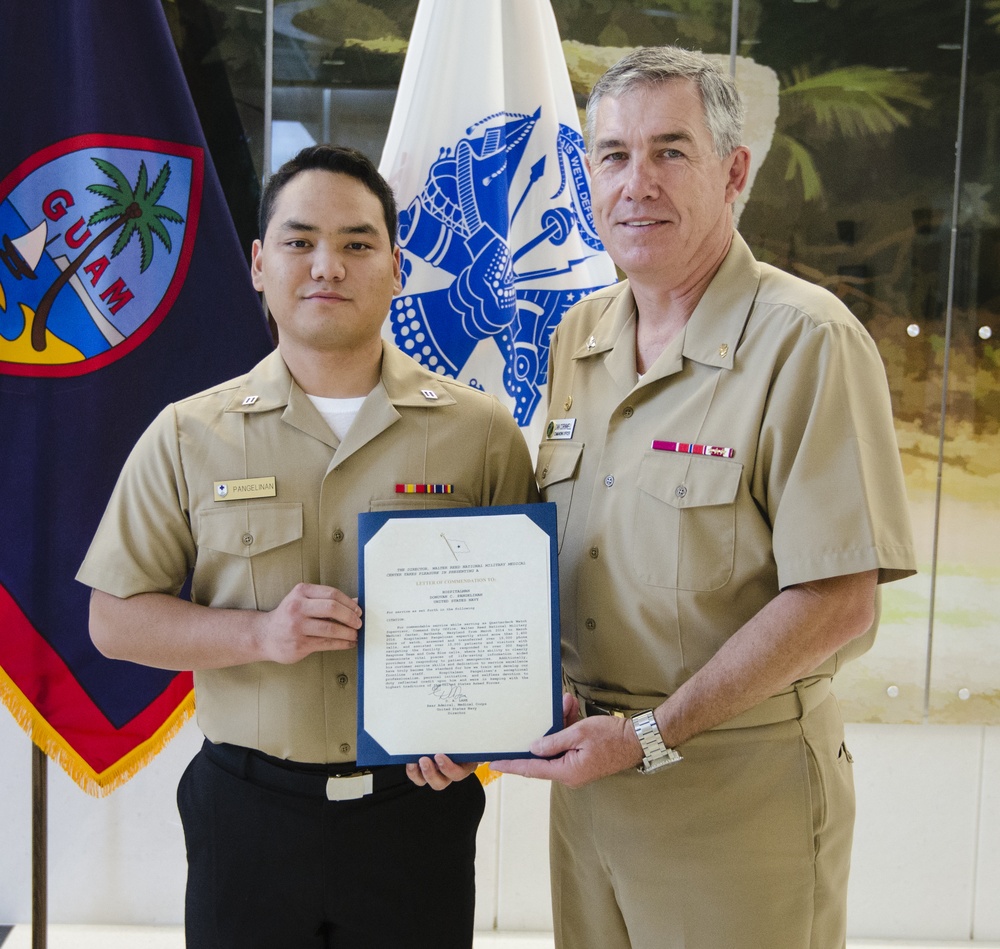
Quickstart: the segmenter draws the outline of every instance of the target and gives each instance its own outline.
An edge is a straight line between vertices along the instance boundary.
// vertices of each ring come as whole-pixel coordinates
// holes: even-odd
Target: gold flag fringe
[[[501,776],[500,772],[493,771],[490,767],[488,762],[484,762],[478,766],[475,773],[484,787]]]
[[[59,765],[82,790],[94,797],[104,797],[125,784],[149,763],[180,730],[195,710],[193,689],[152,736],[100,774],[84,761],[33,705],[0,667],[0,698],[30,739],[51,759]],[[478,766],[475,773],[484,787],[501,776],[485,762]]]
[[[0,698],[30,739],[51,759],[59,765],[82,790],[94,797],[104,797],[123,785],[151,761],[179,731],[194,712],[194,694],[192,690],[154,734],[104,771],[97,772],[75,752],[62,736],[33,705],[0,667]]]

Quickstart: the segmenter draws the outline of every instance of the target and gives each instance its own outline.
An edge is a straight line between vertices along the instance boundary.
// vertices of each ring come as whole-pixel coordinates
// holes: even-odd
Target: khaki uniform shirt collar
[[[382,340],[383,350],[380,381],[368,395],[335,455],[333,465],[337,464],[382,433],[402,417],[397,407],[433,407],[455,404],[455,399],[436,381],[430,380],[416,362],[392,344]],[[425,391],[433,393],[436,399],[425,395]]]
[[[734,230],[730,249],[691,316],[686,327],[683,349],[683,357],[703,364],[732,370],[734,363],[734,354],[741,339],[755,300],[760,280],[760,268],[742,237]]]
[[[278,349],[268,355],[249,372],[226,408],[227,412],[255,414],[284,408],[282,418],[287,423],[337,450],[332,463],[337,464],[385,430],[401,417],[396,406],[415,406],[430,408],[455,404],[455,400],[445,387],[428,376],[413,359],[384,340],[380,381],[366,398],[342,444],[304,392],[295,382]]]
[[[678,371],[682,365],[682,357],[707,365],[732,370],[734,363],[734,355],[752,308],[760,279],[760,268],[739,232],[734,231],[730,249],[684,328],[682,345],[667,347],[642,378],[642,385]],[[623,288],[599,319],[592,334],[573,355],[574,360],[604,355],[606,367],[624,391],[630,391],[635,385],[635,333],[636,303],[626,280]]]
[[[456,401],[442,384],[428,375],[413,358],[405,354],[394,345],[383,340],[383,356],[381,376],[381,386],[384,391],[386,399],[394,406],[416,406],[430,408],[456,404]]]
[[[249,415],[284,409],[282,417],[288,424],[334,448],[339,444],[329,426],[294,380],[279,351],[275,349],[248,373],[225,410]]]

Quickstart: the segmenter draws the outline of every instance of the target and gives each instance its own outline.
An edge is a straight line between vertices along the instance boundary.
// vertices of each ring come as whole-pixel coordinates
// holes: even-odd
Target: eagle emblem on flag
[[[400,211],[398,238],[402,259],[403,293],[393,301],[389,322],[396,345],[430,370],[458,379],[474,349],[483,341],[493,340],[503,361],[503,386],[513,401],[512,412],[519,425],[528,426],[541,400],[541,391],[546,381],[550,337],[566,309],[587,293],[599,288],[586,274],[574,274],[583,264],[604,251],[595,230],[584,163],[584,142],[581,133],[559,122],[551,141],[538,141],[542,107],[530,114],[496,113],[475,122],[457,142],[445,143],[429,168],[421,191]],[[558,169],[556,193],[536,193],[547,186],[546,167]]]

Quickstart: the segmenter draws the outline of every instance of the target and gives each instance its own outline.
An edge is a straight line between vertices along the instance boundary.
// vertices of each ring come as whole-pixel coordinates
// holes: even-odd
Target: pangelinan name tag
[[[276,496],[276,480],[274,476],[214,482],[214,501],[226,501],[251,498],[272,497]]]
[[[551,420],[546,429],[546,440],[565,440],[572,439],[576,422],[576,418],[562,418],[564,419]]]

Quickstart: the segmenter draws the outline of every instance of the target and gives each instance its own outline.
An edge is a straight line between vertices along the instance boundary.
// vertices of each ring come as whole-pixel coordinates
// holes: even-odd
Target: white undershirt
[[[309,399],[329,425],[339,440],[343,440],[355,418],[366,397],[350,398],[337,398],[321,397],[307,394]]]

